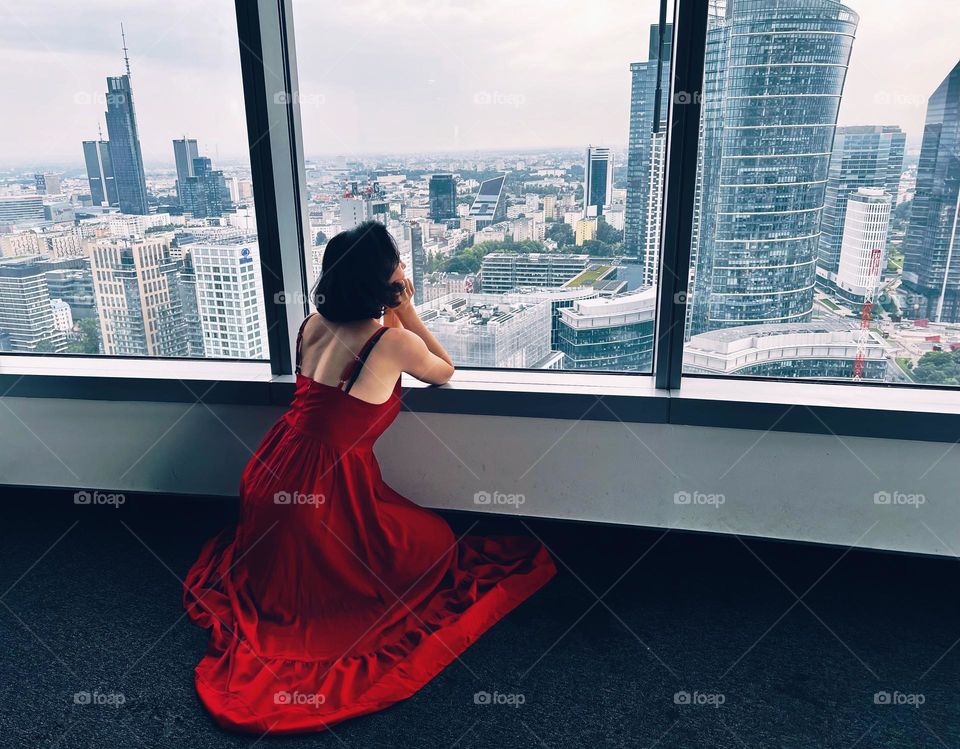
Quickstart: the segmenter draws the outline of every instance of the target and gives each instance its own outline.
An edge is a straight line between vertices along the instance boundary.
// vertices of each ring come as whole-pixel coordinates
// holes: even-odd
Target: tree
[[[928,352],[922,356],[913,371],[913,376],[916,381],[921,383],[956,386],[960,384],[960,349],[948,352]]]
[[[573,244],[575,240],[573,229],[570,225],[564,222],[556,222],[551,224],[547,227],[545,235],[547,239],[557,242],[558,247],[562,247]]]
[[[609,245],[614,245],[623,242],[623,231],[617,230],[605,221],[601,219],[598,224],[596,239]]]
[[[321,230],[316,233],[314,243],[315,246],[319,246],[325,244],[328,240],[327,235]]]

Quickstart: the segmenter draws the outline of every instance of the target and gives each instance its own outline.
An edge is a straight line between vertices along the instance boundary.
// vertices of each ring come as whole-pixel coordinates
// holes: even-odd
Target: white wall
[[[948,444],[666,425],[403,413],[377,447],[386,480],[419,504],[437,508],[515,512],[515,506],[492,507],[474,504],[476,491],[525,495],[519,511],[527,515],[701,530],[947,555],[960,551],[959,448]],[[283,409],[268,407],[6,398],[0,400],[0,483],[128,491],[236,495],[239,473],[259,439]],[[924,495],[921,505],[876,505],[874,494],[879,491]],[[724,495],[721,505],[677,505],[675,492]]]

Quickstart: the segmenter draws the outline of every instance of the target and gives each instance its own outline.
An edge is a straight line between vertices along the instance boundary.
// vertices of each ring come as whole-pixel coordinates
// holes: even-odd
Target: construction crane
[[[856,339],[857,346],[853,372],[853,381],[861,381],[863,376],[867,346],[874,305],[874,301],[879,284],[883,251],[883,247],[874,247],[871,252],[868,264],[863,304],[861,309],[860,326]]]

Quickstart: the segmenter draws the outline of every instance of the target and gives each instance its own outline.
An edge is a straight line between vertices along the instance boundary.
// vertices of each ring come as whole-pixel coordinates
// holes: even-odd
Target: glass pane
[[[709,21],[684,362],[686,373],[960,385],[960,255],[956,228],[960,171],[960,74],[955,29],[960,16],[956,5],[927,0],[906,4],[881,0],[729,0],[713,4]],[[923,40],[923,54],[916,54],[916,40]]]
[[[419,7],[368,2],[330,5],[296,0],[294,10],[312,242],[308,264],[315,279],[328,238],[369,218],[383,222],[395,237],[415,285],[420,315],[461,366],[651,372],[654,338],[657,264],[672,26],[658,27],[660,0],[611,0],[587,5],[573,0],[494,1],[481,4],[438,2]]]
[[[11,106],[0,123],[0,351],[148,357],[268,358],[262,285],[252,193],[234,4],[228,0],[193,2],[176,0],[119,6],[112,2],[41,2],[0,8],[0,58],[6,72],[0,87]]]

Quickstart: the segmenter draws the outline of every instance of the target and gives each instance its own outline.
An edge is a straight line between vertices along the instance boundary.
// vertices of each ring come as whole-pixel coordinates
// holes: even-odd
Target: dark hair
[[[312,301],[320,315],[333,322],[349,322],[381,317],[386,307],[396,307],[399,303],[399,295],[405,287],[402,283],[389,281],[400,261],[399,252],[395,242],[383,224],[373,221],[367,221],[350,230],[344,231],[331,238],[324,251],[321,274],[312,291]]]

